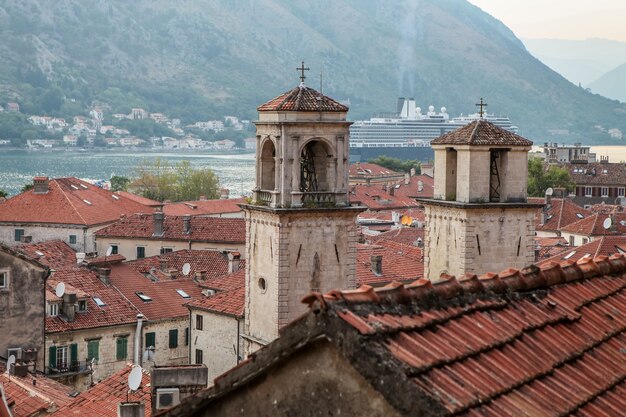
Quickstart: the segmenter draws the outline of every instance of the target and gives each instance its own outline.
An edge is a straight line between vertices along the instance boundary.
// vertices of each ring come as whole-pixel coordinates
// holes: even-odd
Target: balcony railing
[[[74,361],[63,364],[58,368],[51,367],[47,367],[47,375],[51,378],[57,378],[67,376],[87,373],[91,372],[91,361],[84,360],[86,361]]]

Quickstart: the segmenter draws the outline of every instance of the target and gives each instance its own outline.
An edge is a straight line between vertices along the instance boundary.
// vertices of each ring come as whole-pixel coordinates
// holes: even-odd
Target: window
[[[118,254],[118,245],[110,245],[111,250],[111,254]]]
[[[191,298],[191,296],[187,294],[184,290],[180,289],[176,289],[177,293],[183,298],[187,299]]]
[[[200,349],[196,349],[195,354],[195,363],[198,364],[202,364],[203,362],[203,351]]]
[[[620,197],[624,197],[625,195],[625,188],[623,187],[618,187],[617,190],[617,195]]]
[[[169,331],[169,347],[170,349],[177,348],[178,346],[178,329],[172,329],[170,330]]]
[[[585,196],[588,197],[592,197],[592,187],[585,187]]]
[[[588,243],[588,238],[582,238],[582,243],[583,245]]]
[[[574,236],[572,235],[570,235],[569,238],[569,244],[570,246],[574,246],[575,240]]]
[[[15,241],[19,242],[21,241],[23,236],[24,236],[24,229],[15,229]]]
[[[87,310],[87,300],[79,300],[78,303],[78,312],[86,312]]]
[[[101,298],[97,297],[93,297],[94,302],[98,305],[96,306],[102,307],[106,305],[106,304]]]
[[[152,299],[151,297],[147,295],[142,292],[136,292],[136,294],[141,300],[145,302],[149,302],[153,300]]]
[[[4,269],[6,270],[0,270],[0,289],[5,289],[9,287],[9,273],[8,269]]]
[[[69,235],[69,243],[71,244],[75,244],[77,243],[77,239],[76,235]]]
[[[53,317],[58,316],[58,304],[56,303],[50,303],[49,306],[49,316]]]
[[[126,336],[121,336],[116,339],[116,358],[118,361],[127,359],[128,353],[128,337]]]
[[[604,197],[608,197],[609,193],[609,188],[607,187],[601,187],[601,196]]]
[[[136,249],[136,258],[139,259],[145,258],[145,247],[138,246]]]
[[[184,333],[185,338],[184,340],[185,346],[188,346],[189,344],[189,328],[185,328],[185,335]]]
[[[155,332],[149,332],[145,334],[145,348],[151,347],[155,347],[156,341],[156,337]]]
[[[203,330],[203,316],[199,314],[196,314],[196,329],[199,330]]]
[[[99,340],[89,340],[87,343],[87,361],[91,361],[92,358],[96,361],[100,360],[99,359]]]
[[[171,253],[173,250],[173,248],[169,247],[162,247],[160,250],[160,254],[162,254]]]

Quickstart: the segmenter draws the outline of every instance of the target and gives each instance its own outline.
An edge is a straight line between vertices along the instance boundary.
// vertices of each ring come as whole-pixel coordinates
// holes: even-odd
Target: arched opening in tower
[[[271,140],[267,140],[263,145],[260,156],[261,168],[261,189],[266,190],[275,190],[275,148],[273,143]]]
[[[328,176],[328,159],[332,156],[327,146],[324,142],[317,140],[312,140],[305,145],[302,150],[300,160],[301,175],[300,182],[300,192],[306,192],[329,191]]]

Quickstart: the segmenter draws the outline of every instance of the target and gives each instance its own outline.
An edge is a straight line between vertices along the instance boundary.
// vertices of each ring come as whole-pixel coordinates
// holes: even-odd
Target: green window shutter
[[[150,332],[145,334],[145,344],[144,348],[147,348],[151,346],[155,347],[155,340],[156,340],[155,336],[155,332]]]
[[[173,329],[169,330],[169,348],[172,349],[178,347],[178,329]]]
[[[78,361],[78,347],[76,343],[74,343],[70,345],[70,365],[71,365]]]
[[[189,336],[190,338],[189,331],[190,330],[189,328],[185,328],[185,346],[188,346],[189,344]]]
[[[97,340],[90,340],[92,341],[88,341],[88,355],[87,360],[89,361],[94,358],[97,362],[99,359],[99,341]]]
[[[56,346],[50,346],[49,349],[49,367],[52,368],[56,368],[57,364],[56,365],[57,358],[57,354],[56,356],[57,350]]]
[[[123,360],[127,359],[127,350],[128,338],[126,337],[118,337],[116,341],[116,359],[119,360]]]

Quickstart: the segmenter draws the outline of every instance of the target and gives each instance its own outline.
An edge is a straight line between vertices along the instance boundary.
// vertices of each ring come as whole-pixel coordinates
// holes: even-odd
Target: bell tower
[[[256,169],[256,185],[251,203],[243,207],[246,219],[246,252],[247,258],[244,340],[248,354],[278,337],[279,329],[306,311],[301,299],[312,291],[325,292],[336,288],[355,288],[356,230],[356,216],[363,208],[350,206],[348,185],[349,129],[351,123],[346,120],[348,108],[332,99],[304,85],[304,64],[300,85],[258,107]]]
[[[534,262],[535,213],[543,205],[527,203],[527,158],[533,142],[481,119],[431,141],[435,156],[435,173],[434,198],[419,200],[424,203],[426,216],[425,255],[425,277],[437,281],[442,273],[459,276],[466,273],[499,272],[510,267],[521,269]]]

